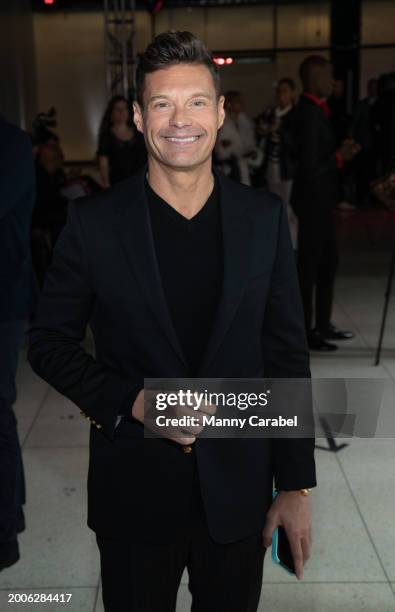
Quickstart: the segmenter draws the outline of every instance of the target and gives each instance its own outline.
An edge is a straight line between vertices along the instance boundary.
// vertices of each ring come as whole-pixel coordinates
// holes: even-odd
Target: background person
[[[267,187],[270,191],[280,196],[287,208],[288,219],[291,233],[293,248],[297,249],[297,218],[290,205],[290,200],[294,167],[294,162],[283,142],[287,132],[281,129],[283,120],[293,108],[296,100],[296,90],[294,80],[287,78],[282,78],[277,85],[276,91],[277,103],[275,107],[269,107],[257,120],[257,129],[259,134],[264,137],[265,146],[263,170]]]
[[[262,155],[256,144],[253,122],[247,116],[244,111],[244,104],[240,92],[236,91],[230,91],[225,94],[225,102],[224,107],[226,112],[224,123],[219,133],[215,149],[215,154],[217,159],[220,163],[221,170],[229,177],[239,181],[246,185],[251,185],[251,174],[253,168],[258,168],[262,161]]]
[[[16,398],[16,389],[15,380],[19,353],[22,343],[26,325],[33,310],[35,292],[32,269],[30,235],[31,218],[34,201],[34,170],[32,146],[29,137],[18,128],[9,124],[0,114],[0,571],[16,563],[19,558],[18,534],[25,529],[23,506],[25,502],[25,487],[23,466],[16,419],[13,408]]]
[[[107,189],[112,185],[129,177],[134,173],[139,171],[146,163],[146,152],[143,139],[136,131],[131,119],[128,101],[123,96],[117,95],[110,100],[102,120],[100,127],[98,149],[97,153],[102,186]]]
[[[309,346],[311,350],[324,351],[334,351],[338,347],[327,340],[343,340],[353,338],[352,332],[338,330],[331,322],[335,278],[338,264],[338,257],[334,213],[334,209],[338,201],[339,185],[339,166],[352,159],[359,147],[351,140],[346,140],[338,150],[336,143],[336,137],[330,118],[330,111],[326,101],[332,90],[333,84],[332,67],[329,61],[319,56],[310,56],[301,64],[300,73],[303,89],[303,93],[294,109],[289,115],[288,129],[292,135],[295,164],[295,176],[291,198],[291,204],[298,218],[298,270]],[[313,325],[313,298],[315,292],[315,325]]]

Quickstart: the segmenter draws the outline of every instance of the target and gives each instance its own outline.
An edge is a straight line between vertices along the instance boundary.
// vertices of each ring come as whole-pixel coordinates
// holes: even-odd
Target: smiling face
[[[186,64],[182,63],[146,74],[143,99],[145,108],[140,107],[138,103],[134,103],[134,120],[138,130],[144,134],[149,157],[162,165],[176,169],[192,170],[210,161],[218,131],[224,121],[223,97],[218,98],[213,79],[207,67],[200,64]]]

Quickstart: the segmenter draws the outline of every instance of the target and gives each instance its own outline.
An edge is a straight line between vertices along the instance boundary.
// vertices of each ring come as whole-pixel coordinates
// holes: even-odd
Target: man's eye
[[[192,102],[193,106],[203,106],[205,105],[205,101],[203,100],[195,100]]]
[[[168,103],[166,102],[159,102],[154,105],[154,108],[164,108],[168,107]]]

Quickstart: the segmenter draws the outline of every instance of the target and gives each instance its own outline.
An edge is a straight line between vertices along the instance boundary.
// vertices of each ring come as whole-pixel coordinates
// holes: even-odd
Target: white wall
[[[211,50],[231,49],[235,50],[246,49],[255,49],[271,47],[273,43],[272,12],[271,8],[266,6],[258,6],[253,8],[249,7],[241,7],[231,8],[227,7],[206,9],[198,8],[163,10],[157,15],[155,29],[155,33],[172,29],[190,30],[202,39]]]
[[[362,5],[362,28],[361,35],[363,44],[374,44],[395,43],[395,0],[365,0]]]
[[[97,13],[67,13],[65,14],[35,14],[34,26],[36,46],[39,108],[43,112],[53,105],[57,110],[58,130],[67,159],[89,159],[94,156],[96,136],[105,101],[103,28],[101,15]]]
[[[106,104],[104,62],[104,25],[103,14],[99,12],[60,13],[50,14],[36,13],[34,19],[34,31],[37,59],[38,101],[40,110],[45,110],[54,105],[58,114],[58,131],[67,160],[87,160],[95,156],[97,135],[101,118]],[[150,21],[147,12],[139,12],[137,16],[137,45],[139,51],[145,48],[150,39]]]
[[[363,44],[372,44],[395,43],[395,0],[364,0],[362,8],[362,23],[361,40]],[[361,51],[360,94],[362,98],[366,96],[367,83],[370,78],[376,77],[386,72],[395,71],[395,48],[389,48],[385,49],[366,49]]]
[[[310,3],[295,5],[280,5],[278,8],[278,37],[277,46],[285,48],[296,46],[302,47],[307,46],[328,46],[330,41],[330,6],[329,2],[317,2],[314,4]]]

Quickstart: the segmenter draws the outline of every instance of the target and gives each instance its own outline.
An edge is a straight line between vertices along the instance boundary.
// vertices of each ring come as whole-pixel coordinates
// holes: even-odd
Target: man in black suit
[[[332,67],[329,61],[319,56],[309,56],[302,64],[300,70],[303,92],[297,105],[284,121],[284,132],[292,135],[293,154],[296,164],[291,203],[299,220],[298,241],[298,270],[309,346],[311,350],[332,351],[337,349],[337,345],[327,341],[351,339],[354,335],[350,332],[338,330],[331,322],[334,284],[338,261],[335,228],[334,209],[338,201],[339,177],[339,167],[354,156],[357,148],[353,141],[347,139],[337,151],[335,133],[330,118],[330,110],[326,101],[332,91],[333,85]],[[315,326],[313,326],[313,294],[315,288]]]
[[[30,228],[34,197],[34,169],[31,143],[27,135],[16,127],[8,123],[0,115],[0,571],[14,564],[19,558],[17,534],[24,529],[24,519],[22,507],[25,501],[24,475],[16,419],[12,408],[16,398],[15,378],[19,353],[27,321],[32,310],[34,292],[30,245]]]
[[[276,196],[266,195],[212,173],[212,152],[224,113],[217,69],[204,45],[189,32],[172,32],[159,35],[140,58],[137,73],[137,100],[134,106],[134,121],[144,135],[149,157],[147,170],[101,194],[71,206],[67,226],[58,241],[31,336],[29,360],[36,371],[80,407],[92,425],[88,485],[88,524],[96,533],[100,550],[104,605],[107,612],[173,612],[183,569],[187,567],[195,611],[253,612],[257,609],[261,587],[264,552],[278,523],[284,525],[289,536],[299,579],[311,547],[311,518],[307,487],[315,486],[314,439],[198,439],[189,428],[183,438],[144,439],[144,378],[199,378],[309,377],[309,362],[297,279],[285,208]],[[89,356],[80,345],[89,321],[95,340],[96,357]],[[273,476],[279,493],[272,504]]]

